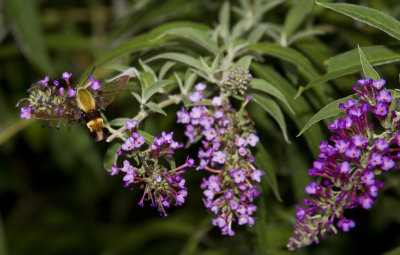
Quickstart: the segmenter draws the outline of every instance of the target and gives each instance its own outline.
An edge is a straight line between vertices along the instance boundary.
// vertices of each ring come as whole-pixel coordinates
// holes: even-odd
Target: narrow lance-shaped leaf
[[[265,111],[273,117],[277,122],[280,128],[285,139],[289,144],[290,142],[287,135],[287,130],[285,121],[281,110],[278,104],[275,103],[272,99],[262,95],[256,94],[254,94],[254,99],[253,97],[254,102],[258,104]]]
[[[168,30],[174,28],[187,27],[200,29],[204,30],[208,30],[209,28],[200,23],[188,22],[172,22],[159,26],[147,33],[136,36],[128,40],[114,48],[108,51],[103,55],[94,63],[89,67],[85,73],[83,73],[80,80],[85,79],[94,66],[99,69],[106,64],[119,57],[133,52],[154,47],[163,43],[173,38],[177,38],[175,36],[171,35],[160,38],[157,40],[153,39],[159,37],[163,33]]]
[[[309,128],[316,123],[324,119],[335,116],[343,112],[339,107],[340,102],[341,103],[345,103],[348,99],[355,99],[355,98],[354,94],[350,96],[336,100],[330,103],[323,108],[312,117],[300,132],[297,136],[299,136],[303,133]]]
[[[222,30],[223,36],[225,38],[229,35],[230,23],[230,5],[229,1],[224,1],[219,13],[219,20],[220,26]]]
[[[137,131],[145,138],[145,142],[148,144],[152,144],[154,140],[154,136],[142,130]]]
[[[378,81],[380,78],[379,74],[376,72],[368,61],[360,47],[358,45],[359,56],[360,54],[360,59],[362,67],[365,77],[370,78],[376,81]]]
[[[318,85],[325,83],[330,80],[334,79],[350,74],[357,72],[361,70],[361,66],[359,54],[357,49],[354,49],[347,52],[338,55],[327,60],[328,69],[327,73],[315,79],[310,82],[305,86],[304,91]],[[400,54],[388,47],[382,46],[373,46],[369,47],[363,47],[363,51],[366,55],[368,61],[371,65],[375,66],[392,63],[400,61]]]
[[[145,105],[150,109],[155,112],[157,112],[166,116],[167,116],[166,112],[160,107],[155,103],[154,102],[150,102]]]
[[[289,62],[295,65],[298,69],[307,79],[311,80],[318,76],[318,72],[314,68],[311,63],[304,55],[297,51],[291,48],[284,47],[273,43],[265,42],[261,42],[263,43],[253,44],[246,47],[247,49],[256,51],[265,54],[270,55],[275,57]]]
[[[314,3],[314,0],[300,0],[295,2],[294,1],[294,5],[290,10],[285,19],[285,20],[281,36],[281,39],[282,45],[287,45],[287,43],[289,39],[300,25],[304,22],[303,21],[308,14],[311,10]]]
[[[393,17],[385,13],[378,10],[358,5],[349,4],[345,3],[323,3],[315,2],[323,7],[333,10],[348,16],[354,19],[365,23],[379,29],[400,41],[400,22]]]
[[[169,30],[166,31],[157,38],[154,40],[158,40],[163,37],[167,35],[174,35],[178,37],[178,38],[182,38],[191,41],[207,50],[208,51],[213,54],[216,55],[218,51],[218,47],[217,45],[207,33],[207,31],[204,31],[200,29],[184,27],[182,28],[173,28]]]
[[[246,69],[249,68],[250,65],[253,58],[253,56],[245,56],[241,58],[235,63],[235,64],[232,69],[237,67],[241,66]]]
[[[198,70],[204,70],[204,68],[200,61],[189,55],[188,55],[181,53],[162,53],[151,58],[146,61],[147,62],[153,61],[159,59],[167,59],[183,63],[194,68]]]
[[[283,94],[276,88],[271,84],[265,80],[257,78],[253,78],[250,83],[249,86],[249,87],[254,89],[257,90],[262,91],[271,95],[277,98],[278,99],[288,107],[289,111],[293,114],[295,114],[294,110],[292,108]]]
[[[53,74],[54,72],[53,66],[49,57],[41,27],[40,21],[40,17],[37,11],[36,4],[37,1],[13,0],[5,0],[5,9],[12,18],[11,20],[12,24],[12,30],[18,39],[18,44],[22,49],[24,55],[44,73],[49,74]]]
[[[110,172],[111,170],[112,165],[114,164],[117,158],[117,152],[121,147],[121,143],[117,142],[116,142],[109,147],[104,157],[104,169]]]
[[[167,80],[163,80],[156,82],[152,84],[148,87],[144,93],[144,94],[143,98],[146,103],[150,98],[153,95],[158,92],[160,92],[161,89],[166,86],[173,83],[175,81]]]
[[[294,95],[296,94],[296,90],[292,84],[287,81],[284,77],[271,66],[263,66],[259,64],[253,63],[251,67],[253,72],[255,73],[257,77],[260,77],[269,82],[278,89],[284,94],[289,103],[296,113],[296,115],[292,115],[288,109],[284,108],[296,126],[300,131],[309,120],[312,116],[312,109],[308,102],[305,99],[303,95],[294,100]],[[321,129],[318,124],[311,128],[313,132],[307,132],[304,136],[310,150],[316,158],[319,153],[318,146],[320,142],[324,137]]]
[[[255,160],[255,163],[258,168],[265,172],[265,177],[275,195],[279,201],[282,201],[279,191],[275,172],[273,168],[272,161],[270,157],[265,149],[261,143],[259,141],[256,146],[257,151],[256,152],[254,156]]]
[[[118,127],[125,125],[125,121],[127,120],[131,120],[128,118],[117,118],[115,119],[114,119],[109,122],[110,126],[118,126],[116,127],[120,126]]]

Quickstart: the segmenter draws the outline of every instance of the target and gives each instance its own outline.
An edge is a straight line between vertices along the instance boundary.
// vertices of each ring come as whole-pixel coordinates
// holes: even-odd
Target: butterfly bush
[[[59,116],[60,118],[74,119],[74,109],[67,107],[66,103],[71,100],[75,100],[77,89],[70,84],[70,78],[73,73],[63,72],[61,79],[55,79],[51,81],[48,75],[43,79],[31,85],[31,88],[27,90],[29,97],[21,99],[17,104],[17,108],[21,105],[20,119],[30,119],[34,115],[42,116],[40,115]],[[89,77],[89,82],[83,87],[86,88],[91,87],[92,90],[97,90],[101,89],[101,85],[99,81],[95,80],[93,77]]]
[[[183,144],[173,140],[173,132],[167,133],[163,131],[161,136],[155,137],[153,141],[148,147],[144,149],[145,141],[144,136],[139,133],[134,131],[137,125],[137,120],[126,120],[126,128],[131,132],[131,136],[126,139],[118,151],[110,173],[112,175],[116,175],[121,171],[123,174],[124,187],[143,186],[144,192],[142,197],[138,204],[144,207],[144,200],[149,200],[152,206],[157,208],[162,215],[167,216],[165,207],[169,208],[174,199],[176,205],[180,206],[184,203],[187,195],[187,190],[185,186],[185,179],[180,175],[185,172],[185,167],[193,167],[195,161],[188,157],[185,163],[178,167],[172,169],[168,169],[169,166],[173,166],[172,156],[175,150],[183,147]]]
[[[399,149],[400,151],[399,113],[392,110],[395,104],[390,92],[384,89],[385,80],[381,79],[377,81],[368,78],[357,81],[358,85],[353,88],[357,93],[358,100],[348,99],[346,103],[338,105],[345,113],[345,117],[335,119],[328,127],[333,132],[328,141],[322,141],[319,146],[320,152],[317,160],[313,164],[313,168],[309,169],[309,175],[322,178],[320,183],[313,181],[304,190],[312,197],[303,199],[304,206],[297,206],[294,234],[289,240],[287,247],[290,251],[315,243],[319,243],[319,236],[325,238],[326,234],[337,233],[339,228],[346,232],[355,227],[355,221],[345,216],[345,210],[361,207],[368,210],[376,202],[379,190],[384,187],[384,183],[376,178],[382,173],[400,167],[397,163],[400,159]]]
[[[261,182],[261,177],[264,173],[253,165],[254,160],[250,148],[255,146],[259,140],[253,127],[253,123],[244,108],[251,98],[247,97],[243,102],[240,110],[236,111],[229,102],[229,93],[236,94],[243,94],[251,77],[246,69],[238,68],[229,75],[227,85],[220,95],[212,97],[210,105],[202,105],[194,106],[189,109],[182,108],[177,114],[179,123],[185,124],[185,134],[191,144],[199,140],[203,146],[198,152],[199,164],[195,170],[205,170],[213,174],[203,180],[201,186],[204,196],[203,201],[206,208],[217,216],[212,220],[212,224],[219,227],[223,235],[234,235],[235,233],[232,229],[232,222],[236,221],[240,225],[246,224],[253,226],[255,219],[253,215],[257,208],[253,203],[255,197],[259,196],[257,183]],[[195,104],[204,100],[206,85],[199,82],[195,87],[195,91],[189,95],[189,100]]]

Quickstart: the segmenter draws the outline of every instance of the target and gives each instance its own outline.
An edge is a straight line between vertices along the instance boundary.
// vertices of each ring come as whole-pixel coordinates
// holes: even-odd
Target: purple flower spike
[[[49,76],[45,76],[45,78],[44,79],[37,82],[37,84],[42,85],[46,87],[48,86],[49,78]]]
[[[238,154],[241,156],[246,156],[248,153],[245,147],[240,147],[238,150]]]
[[[215,153],[212,159],[213,161],[218,163],[221,164],[225,163],[226,157],[226,153],[222,151],[219,151],[215,152]]]
[[[222,97],[214,97],[212,100],[211,105],[212,103],[212,105],[217,107],[222,105]]]
[[[375,145],[376,149],[380,151],[384,151],[387,147],[388,149],[389,144],[387,142],[386,143],[384,139],[379,139],[375,141]]]
[[[372,86],[379,90],[385,85],[386,81],[383,79],[381,79],[377,81],[372,81]]]
[[[375,106],[374,111],[374,113],[379,116],[386,116],[388,112],[388,108],[387,104],[380,102]]]
[[[350,229],[355,227],[355,222],[353,220],[349,219],[342,219],[338,221],[337,226],[341,228],[344,232],[348,232]]]
[[[252,146],[255,147],[253,146],[257,146],[256,145],[259,140],[258,136],[253,133],[252,133],[248,135],[246,139],[247,143]]]
[[[398,118],[399,113],[395,108],[391,113],[391,118],[386,117],[389,111],[389,105],[394,99],[388,91],[382,89],[385,84],[385,80],[374,81],[368,78],[357,82],[362,88],[355,87],[359,101],[348,100],[346,104],[342,103],[338,106],[346,113],[345,117],[335,119],[328,127],[333,132],[329,139],[333,144],[332,146],[327,140],[320,143],[320,153],[313,166],[309,171],[310,175],[322,178],[320,186],[313,182],[306,187],[306,191],[313,198],[303,199],[305,207],[297,206],[296,215],[297,219],[294,234],[288,241],[287,248],[291,251],[314,243],[318,243],[319,237],[325,238],[326,233],[337,233],[336,226],[346,232],[355,227],[355,221],[344,218],[344,211],[359,207],[369,210],[376,200],[380,188],[384,187],[384,183],[376,179],[382,171],[387,171],[399,167],[400,154],[399,150],[400,144],[400,132],[394,133],[393,130],[398,130],[400,126]],[[376,133],[373,128],[380,124]]]
[[[343,174],[347,174],[351,169],[350,163],[346,161],[342,162],[339,166],[339,172]]]
[[[70,98],[74,98],[76,95],[76,89],[70,88],[68,91],[68,97]]]
[[[132,131],[137,125],[138,124],[136,120],[126,120],[125,123],[126,129],[127,129]]]
[[[377,166],[381,165],[382,161],[382,155],[378,153],[372,153],[370,159],[370,161],[369,161],[372,166]]]
[[[206,85],[203,83],[199,83],[195,85],[195,89],[198,91],[204,91],[206,89]]]
[[[110,175],[114,175],[118,174],[119,170],[119,169],[116,165],[112,165],[110,173]]]
[[[370,196],[368,195],[364,195],[360,197],[359,202],[362,207],[367,210],[371,208],[373,203],[374,203],[374,202]]]
[[[375,178],[375,174],[372,172],[368,172],[366,173],[361,177],[361,181],[368,186],[369,186],[375,183],[374,176]]]
[[[89,79],[90,80],[89,83],[92,90],[97,91],[95,90],[100,90],[102,87],[100,81],[96,80],[95,78],[90,76]]]
[[[62,87],[60,87],[59,89],[59,93],[62,97],[65,93],[65,89]]]
[[[129,151],[135,148],[135,141],[133,137],[129,137],[129,138],[125,140],[125,141],[121,146],[121,148],[125,151]]]
[[[33,109],[31,107],[27,106],[26,107],[22,107],[21,109],[20,118],[23,119],[30,119],[31,117],[31,113],[32,115]]]
[[[311,182],[310,185],[308,185],[305,189],[306,193],[310,195],[315,195],[317,192],[318,185],[314,182]]]
[[[265,174],[263,171],[256,169],[252,171],[250,175],[250,177],[253,181],[257,182],[261,182],[261,176]]]
[[[196,103],[202,100],[203,98],[203,96],[201,92],[197,91],[194,92],[189,95],[189,99],[192,103]]]
[[[367,86],[372,80],[373,79],[367,78],[365,79],[361,79],[357,81],[357,84],[363,87]]]
[[[391,169],[395,166],[395,162],[394,161],[391,157],[385,156],[382,159],[382,164],[381,166],[382,170],[387,171]]]
[[[245,175],[246,175],[245,171],[241,169],[239,169],[237,170],[232,173],[232,177],[233,177],[235,182],[237,183],[241,183],[245,181],[246,177]]]
[[[377,96],[376,95],[376,100],[377,98],[378,102],[386,103],[390,103],[392,100],[392,98],[391,93],[385,90],[381,90]]]

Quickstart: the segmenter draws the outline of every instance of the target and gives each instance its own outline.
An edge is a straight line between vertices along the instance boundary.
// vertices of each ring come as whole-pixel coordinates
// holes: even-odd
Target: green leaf
[[[127,120],[131,120],[128,118],[117,118],[115,119],[114,119],[109,122],[110,126],[115,126],[120,127],[125,125],[125,121]]]
[[[343,3],[323,3],[315,2],[321,6],[335,11],[341,13],[354,19],[365,23],[378,29],[379,29],[400,41],[400,22],[393,17],[385,13],[378,10],[358,5],[349,4]]]
[[[154,40],[158,40],[161,38],[167,35],[173,35],[177,37],[178,38],[182,38],[193,42],[199,45],[213,54],[216,55],[218,51],[218,46],[207,33],[207,31],[204,31],[200,29],[186,27],[182,27],[180,28],[172,28],[166,31],[157,38]]]
[[[143,130],[139,130],[138,132],[145,138],[145,142],[148,144],[152,144],[154,140],[154,136],[148,133]]]
[[[170,69],[171,68],[177,63],[172,61],[167,61],[161,68],[159,72],[158,79],[161,80],[162,80],[167,73]]]
[[[279,59],[281,59],[293,64],[296,66],[301,74],[308,79],[311,80],[318,76],[318,72],[314,68],[311,63],[304,55],[297,51],[291,48],[287,48],[273,43],[265,42],[261,42],[263,43],[253,44],[246,47],[247,49],[256,51],[256,52],[273,56]]]
[[[291,143],[290,142],[287,135],[287,130],[285,121],[281,110],[278,104],[277,104],[270,98],[259,94],[255,94],[253,99],[255,103],[257,103],[259,106],[276,120],[281,130],[285,140],[289,143]]]
[[[235,64],[232,68],[233,69],[237,67],[242,66],[246,69],[248,69],[250,66],[251,62],[254,57],[252,56],[244,56],[240,58]]]
[[[85,73],[83,73],[80,80],[85,79],[94,66],[98,69],[119,57],[135,52],[142,50],[151,48],[163,44],[163,43],[176,37],[177,36],[165,36],[156,40],[154,40],[167,30],[174,28],[186,27],[206,30],[210,29],[202,24],[191,22],[172,22],[157,27],[149,32],[134,37],[128,40],[112,49],[108,51],[103,55],[94,63],[89,67]]]
[[[395,248],[390,250],[390,251],[384,253],[381,255],[396,255],[400,254],[400,246],[399,246]]]
[[[257,207],[257,214],[259,219],[257,220],[257,224],[255,224],[254,229],[257,238],[255,240],[257,245],[255,246],[257,255],[270,254],[269,246],[266,242],[267,238],[266,236],[268,232],[268,229],[266,221],[267,217],[266,208],[265,194],[260,194],[262,195],[258,198]]]
[[[166,86],[175,82],[171,80],[162,80],[151,84],[146,90],[144,93],[143,99],[146,103],[150,98],[150,97],[154,95],[154,94],[158,92],[162,92],[161,90]]]
[[[87,37],[77,33],[55,33],[57,34],[46,35],[46,42],[48,46],[50,49],[63,50],[83,50],[92,51],[94,47],[93,42]]]
[[[299,131],[300,131],[309,120],[312,116],[313,110],[308,102],[303,95],[295,99],[294,98],[297,92],[293,85],[286,80],[274,67],[253,63],[251,66],[252,71],[256,77],[259,77],[271,83],[276,89],[280,90],[285,97],[288,101],[294,111],[295,111],[296,115],[291,114],[289,109],[283,105],[283,109],[287,112],[289,116],[295,124]],[[318,147],[321,140],[323,140],[325,136],[323,134],[321,129],[319,125],[315,125],[311,128],[310,132],[306,132],[303,136],[308,146],[314,157],[317,157],[319,153]]]
[[[327,61],[328,69],[327,73],[313,80],[307,84],[303,89],[306,90],[318,85],[322,84],[330,80],[334,79],[350,74],[355,73],[361,70],[361,66],[359,54],[357,49],[353,49],[353,50],[343,53],[331,58]],[[365,54],[368,61],[371,65],[375,66],[392,63],[400,61],[400,54],[394,51],[388,47],[382,46],[371,46],[369,47],[363,47],[363,51]]]
[[[116,142],[109,147],[104,157],[104,162],[103,162],[105,170],[107,170],[109,173],[111,170],[111,168],[113,164],[115,164],[118,157],[117,155],[117,151],[121,148],[121,143],[117,142]]]
[[[314,2],[314,0],[300,0],[294,2],[294,5],[290,10],[285,19],[281,36],[281,44],[285,46],[289,40],[290,38],[296,30],[303,22],[303,21],[311,10],[313,6]]]
[[[190,91],[194,84],[197,78],[197,77],[196,73],[194,73],[189,70],[185,73],[184,82],[184,94],[186,94]]]
[[[187,65],[192,67],[198,70],[204,70],[203,66],[200,61],[192,57],[192,56],[181,53],[162,53],[151,58],[146,61],[147,62],[153,61],[159,59],[166,59],[175,61],[180,62]]]
[[[152,110],[152,111],[157,112],[166,116],[167,116],[166,112],[156,104],[154,102],[150,102],[146,104],[147,107]]]
[[[343,113],[343,110],[339,108],[339,104],[341,103],[345,103],[348,99],[356,99],[355,95],[350,95],[350,96],[336,100],[330,103],[323,108],[312,117],[300,132],[297,136],[299,136],[303,133],[309,128],[316,123],[324,119],[331,117],[336,116],[341,113]]]
[[[358,45],[359,56],[360,54],[360,59],[362,67],[365,77],[370,78],[376,81],[378,81],[380,78],[379,74],[376,72],[366,58],[364,53]]]
[[[230,22],[230,5],[229,1],[224,1],[221,8],[220,7],[219,18],[219,24],[221,25],[222,29],[226,31],[226,34],[229,34]]]
[[[150,74],[152,78],[151,80],[156,81],[157,81],[157,77],[155,73],[151,67],[146,64],[145,64],[140,58],[139,61],[138,61],[144,73],[146,73]]]
[[[270,157],[265,149],[261,143],[259,141],[256,146],[257,151],[256,152],[254,156],[256,166],[261,170],[265,172],[265,177],[267,180],[272,190],[279,201],[282,201],[279,191],[278,186],[276,175],[275,171],[274,171],[271,157]]]
[[[37,10],[36,1],[14,0],[7,0],[4,2],[5,8],[11,18],[12,26],[11,28],[14,34],[18,39],[18,44],[22,49],[22,51],[26,58],[36,65],[43,73],[50,74],[54,74],[54,69],[50,59],[41,26],[40,21],[40,16]]]
[[[142,101],[142,99],[140,95],[134,92],[131,92],[131,93],[140,104]]]
[[[275,97],[281,101],[282,103],[286,105],[293,115],[294,114],[296,113],[294,111],[283,94],[276,88],[271,84],[265,80],[257,78],[253,78],[250,83],[249,86],[251,88],[257,90],[262,91]]]

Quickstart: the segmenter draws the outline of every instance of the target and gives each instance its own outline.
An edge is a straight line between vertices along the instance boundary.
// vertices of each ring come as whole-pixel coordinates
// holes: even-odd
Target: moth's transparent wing
[[[119,77],[104,85],[103,84],[101,89],[93,92],[95,96],[98,106],[104,109],[114,100],[115,96],[119,94],[124,87],[128,82],[130,77],[128,75],[124,75]]]

